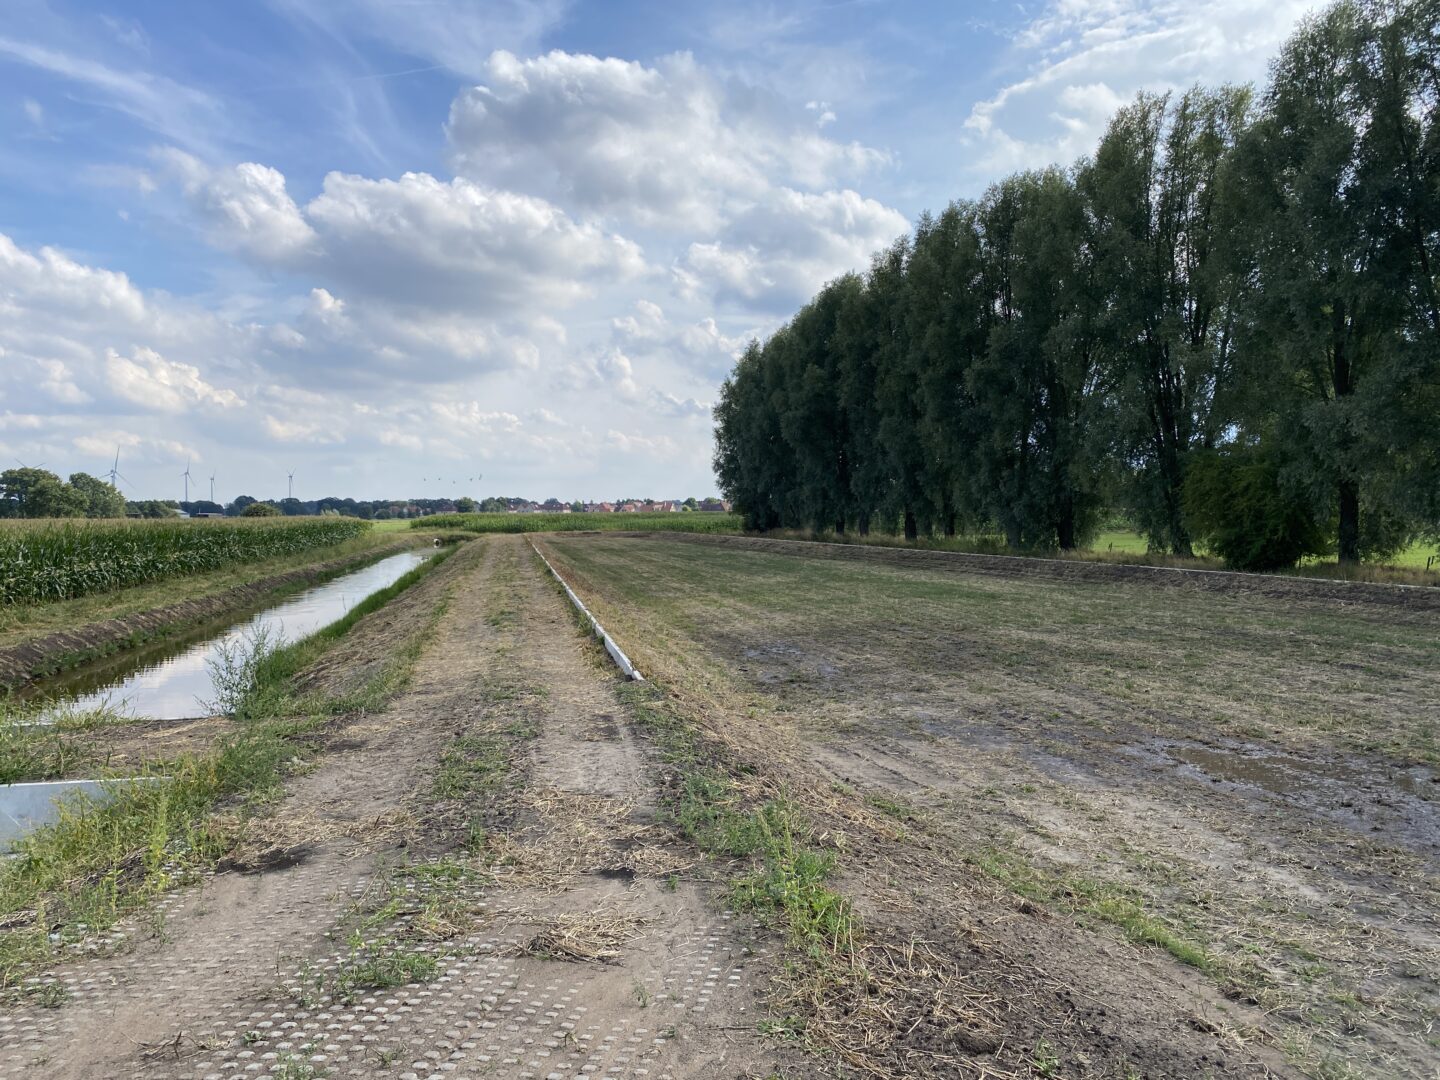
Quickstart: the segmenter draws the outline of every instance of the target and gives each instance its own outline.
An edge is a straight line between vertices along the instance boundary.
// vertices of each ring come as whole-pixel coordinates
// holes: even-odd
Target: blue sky
[[[0,43],[0,459],[103,473],[118,450],[131,497],[177,497],[186,461],[224,497],[281,494],[293,468],[297,495],[399,496],[506,493],[577,498],[711,493],[709,408],[737,349],[771,330],[828,278],[858,268],[926,208],[938,208],[1016,169],[1070,161],[1091,150],[1109,114],[1138,91],[1264,78],[1268,57],[1312,5],[1298,0],[1053,0],[1036,3],[843,2],[698,4],[500,0],[249,0],[228,4],[136,0],[123,4],[6,0]]]

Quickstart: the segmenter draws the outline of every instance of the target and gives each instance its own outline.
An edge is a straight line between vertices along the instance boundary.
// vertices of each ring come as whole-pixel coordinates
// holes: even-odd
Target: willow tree
[[[784,410],[779,418],[781,431],[789,447],[788,459],[793,465],[794,492],[787,501],[800,522],[818,531],[830,528],[843,535],[847,520],[853,519],[851,448],[847,411],[840,397],[840,354],[836,337],[841,309],[860,284],[857,278],[848,275],[824,287],[773,341],[777,348],[776,373],[786,386]]]
[[[1406,386],[1434,355],[1440,321],[1434,300],[1434,274],[1424,268],[1434,247],[1433,178],[1420,180],[1422,118],[1408,113],[1421,102],[1402,88],[1406,80],[1388,50],[1375,47],[1386,36],[1385,10],[1346,2],[1313,17],[1286,43],[1275,63],[1262,114],[1246,138],[1237,159],[1256,285],[1252,292],[1246,360],[1257,409],[1267,416],[1283,448],[1292,478],[1332,507],[1340,562],[1357,563],[1363,554],[1390,551],[1403,542],[1407,524],[1382,498],[1392,480],[1392,441],[1407,417]]]
[[[746,529],[764,531],[780,525],[783,515],[783,493],[788,489],[789,451],[781,433],[778,412],[774,407],[774,383],[759,342],[752,341],[738,360],[735,368],[722,386],[715,410],[716,447],[713,464],[721,487],[744,518]]]
[[[954,535],[960,518],[973,525],[983,518],[987,509],[974,484],[974,444],[979,434],[968,372],[984,348],[992,319],[984,291],[984,272],[977,207],[970,203],[953,203],[937,217],[923,216],[917,228],[908,268],[907,333],[918,394],[917,432],[925,483],[944,535]]]
[[[1003,529],[1010,547],[1076,547],[1092,530],[1099,507],[1104,458],[1101,421],[1105,402],[1098,324],[1100,311],[1089,219],[1082,197],[1067,174],[1054,169],[1012,177],[989,190],[980,210],[985,291],[993,315],[984,348],[973,358],[968,375],[977,435],[972,451],[973,475],[986,511]]]
[[[1104,295],[1106,348],[1116,387],[1116,434],[1134,478],[1129,499],[1153,546],[1188,556],[1193,550],[1181,503],[1187,456],[1218,444],[1231,420],[1227,395],[1234,382],[1236,297],[1241,285],[1223,254],[1227,228],[1226,159],[1246,124],[1250,93],[1245,89],[1193,90],[1179,97],[1143,95],[1113,118],[1093,160],[1080,169],[1079,181],[1095,225],[1096,272]]]

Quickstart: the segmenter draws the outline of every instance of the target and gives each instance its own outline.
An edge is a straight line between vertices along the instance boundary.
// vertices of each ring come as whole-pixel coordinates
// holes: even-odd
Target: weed
[[[340,1004],[352,1004],[367,990],[382,989],[434,980],[439,971],[438,963],[432,955],[419,952],[394,952],[385,950],[390,942],[382,942],[363,948],[342,965],[330,985],[331,995]]]
[[[865,800],[867,804],[887,815],[902,821],[909,821],[913,816],[912,810],[903,803],[879,793],[875,793],[867,796]]]
[[[637,980],[632,987],[632,994],[637,1003],[638,1007],[645,1008],[650,1004],[650,993],[644,984]]]
[[[77,737],[104,727],[133,722],[110,705],[84,710],[53,706],[46,703],[17,703],[0,700],[0,784],[61,778],[83,769],[94,770],[101,764],[91,739]]]
[[[1058,1076],[1061,1063],[1060,1059],[1048,1042],[1043,1037],[1037,1040],[1032,1057],[1032,1065],[1038,1075],[1042,1077],[1053,1077]]]
[[[330,1075],[330,1070],[322,1066],[318,1066],[300,1057],[293,1055],[285,1055],[278,1060],[269,1073],[272,1080],[316,1080]]]
[[[756,814],[741,808],[740,798],[728,776],[712,769],[690,772],[684,777],[680,793],[673,811],[675,819],[683,834],[694,840],[706,851],[740,857],[752,854],[762,846],[763,837]]]
[[[1206,972],[1217,971],[1217,961],[1201,946],[1184,938],[1159,917],[1147,913],[1137,896],[1123,886],[1084,878],[1078,875],[1050,875],[1013,853],[994,847],[989,847],[967,854],[966,861],[1027,899],[1056,904],[1078,914],[1088,914],[1121,929],[1135,943],[1159,946],[1181,961]]]
[[[761,1020],[757,1026],[758,1032],[763,1036],[791,1041],[796,1041],[803,1037],[807,1025],[803,1018],[792,1015],[782,1017],[772,1017]]]
[[[201,703],[201,707],[212,715],[236,715],[255,692],[261,667],[283,644],[283,640],[270,626],[261,624],[244,636],[221,641],[206,662],[214,693],[213,699]]]
[[[432,793],[436,799],[470,799],[488,792],[501,782],[511,766],[504,741],[495,735],[467,734],[459,737],[441,753],[432,787]]]
[[[470,854],[479,854],[486,849],[488,842],[488,831],[482,817],[477,816],[470,818],[467,822],[463,846],[465,851]]]

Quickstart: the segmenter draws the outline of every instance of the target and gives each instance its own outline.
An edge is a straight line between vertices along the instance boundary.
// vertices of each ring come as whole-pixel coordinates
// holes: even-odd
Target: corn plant
[[[7,522],[0,526],[0,604],[34,604],[63,600],[327,547],[352,539],[368,529],[368,522],[349,518],[260,519],[219,521],[75,521]]]

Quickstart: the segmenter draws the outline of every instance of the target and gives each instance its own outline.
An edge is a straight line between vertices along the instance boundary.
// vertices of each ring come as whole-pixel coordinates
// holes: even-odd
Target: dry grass
[[[818,978],[793,979],[774,1004],[783,1011],[801,1013],[809,1018],[805,1033],[809,1041],[862,1075],[882,1078],[917,1077],[1011,1077],[1017,1074],[974,1059],[978,1055],[992,1055],[1002,1042],[1001,1003],[975,985],[944,952],[921,940],[901,944],[871,943],[859,948],[849,963]]]
[[[526,789],[515,797],[518,805],[536,814],[539,827],[528,830],[523,839],[511,833],[489,835],[486,842],[486,860],[492,873],[507,885],[555,891],[568,887],[572,877],[607,871],[627,871],[641,877],[661,878],[690,871],[700,862],[692,855],[670,843],[668,830],[631,821],[634,808],[632,803],[599,795],[565,792],[552,789]]]
[[[242,869],[270,866],[311,848],[340,839],[350,839],[360,841],[347,854],[353,857],[393,847],[403,839],[416,837],[419,831],[419,820],[410,810],[397,809],[359,820],[337,819],[309,810],[266,817],[244,817],[234,812],[215,816],[215,828],[233,840],[221,868]]]
[[[548,925],[516,949],[517,954],[562,961],[586,963],[614,963],[623,955],[623,946],[637,935],[644,922],[639,917],[615,912],[598,912],[586,914],[560,914],[552,917]]]

